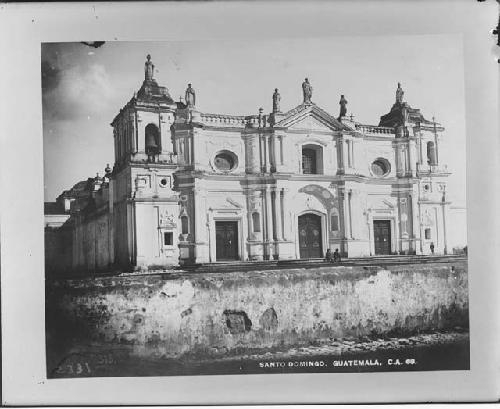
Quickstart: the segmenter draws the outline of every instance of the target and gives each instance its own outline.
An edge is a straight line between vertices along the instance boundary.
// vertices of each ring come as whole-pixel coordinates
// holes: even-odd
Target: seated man
[[[325,262],[333,262],[333,258],[332,254],[331,249],[328,249],[325,256]]]
[[[333,254],[333,261],[336,262],[340,262],[341,260],[341,258],[338,247]]]

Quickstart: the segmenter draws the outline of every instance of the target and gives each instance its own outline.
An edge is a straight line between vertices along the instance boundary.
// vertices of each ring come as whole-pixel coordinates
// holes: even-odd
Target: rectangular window
[[[173,232],[164,232],[163,236],[164,242],[164,246],[172,246],[173,244]]]
[[[431,230],[430,228],[426,228],[425,231],[425,238],[426,240],[430,240],[431,238]]]
[[[338,231],[339,229],[339,219],[338,215],[332,215],[331,218],[331,230],[334,231]]]
[[[304,148],[302,151],[302,158],[303,174],[315,174],[317,173],[316,162],[316,151],[312,149]]]

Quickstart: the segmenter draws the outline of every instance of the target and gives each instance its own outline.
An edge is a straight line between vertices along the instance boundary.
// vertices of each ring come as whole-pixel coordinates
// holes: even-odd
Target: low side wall
[[[125,343],[133,345],[134,355],[178,357],[186,353],[199,353],[207,355],[225,354],[243,349],[295,346],[335,338],[393,333],[402,335],[422,331],[468,326],[467,270],[464,264],[455,265],[402,266],[391,271],[382,269],[367,270],[360,267],[329,267],[237,273],[220,273],[135,276],[51,282],[47,288],[47,324],[50,337],[64,337],[63,331],[88,339],[113,344]]]

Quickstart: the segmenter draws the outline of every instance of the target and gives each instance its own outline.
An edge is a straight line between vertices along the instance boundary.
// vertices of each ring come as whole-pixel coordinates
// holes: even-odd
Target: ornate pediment
[[[319,131],[332,131],[332,128],[328,126],[321,121],[317,118],[312,115],[308,115],[289,126],[289,129],[298,130],[306,130],[310,131],[314,130]]]
[[[227,199],[226,197],[226,201],[233,206],[239,209],[241,209],[244,207],[241,204],[234,200],[228,197]]]
[[[231,198],[227,197],[226,198],[220,197],[216,197],[218,198],[213,198],[211,201],[211,209],[216,210],[229,210],[238,211],[244,208],[243,207],[243,206],[235,200]]]
[[[295,130],[305,130],[309,131],[313,130],[329,132],[339,130],[352,130],[325,111],[314,104],[302,104],[297,107],[287,112],[281,120],[275,126],[284,127]]]
[[[394,198],[385,198],[374,196],[369,196],[367,204],[369,209],[373,211],[380,212],[392,212],[396,210],[397,205]]]

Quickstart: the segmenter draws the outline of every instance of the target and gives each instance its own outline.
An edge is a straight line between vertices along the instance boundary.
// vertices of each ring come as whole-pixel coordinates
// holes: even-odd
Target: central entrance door
[[[322,239],[321,216],[309,213],[298,217],[299,240],[300,258],[323,258],[322,249]]]
[[[238,260],[238,222],[234,221],[216,221],[216,261],[233,260]]]
[[[374,239],[375,255],[386,255],[391,254],[391,227],[390,220],[374,220],[373,224],[374,232]]]

